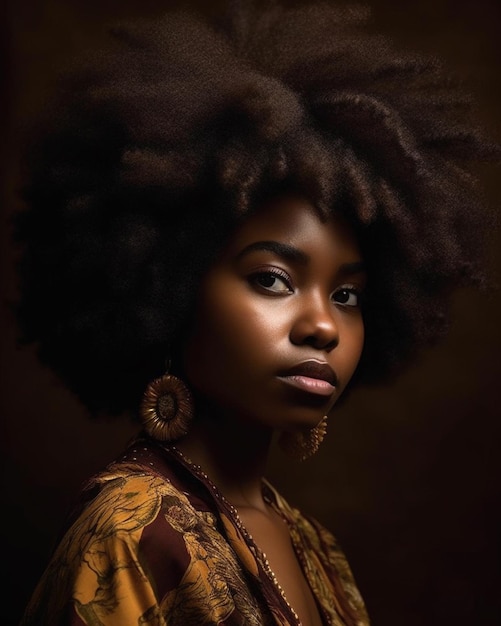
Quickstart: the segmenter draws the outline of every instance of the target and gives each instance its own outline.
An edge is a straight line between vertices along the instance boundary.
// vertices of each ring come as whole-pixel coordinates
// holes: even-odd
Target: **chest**
[[[277,513],[266,515],[259,511],[253,510],[239,509],[239,517],[255,543],[264,555],[269,566],[271,576],[275,578],[283,596],[298,618],[302,626],[322,626],[322,621],[317,603],[302,569],[295,549],[291,541],[290,533],[286,523]]]

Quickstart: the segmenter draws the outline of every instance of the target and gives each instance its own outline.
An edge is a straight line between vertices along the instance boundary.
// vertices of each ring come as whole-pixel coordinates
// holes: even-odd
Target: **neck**
[[[229,415],[199,412],[193,421],[188,434],[176,444],[176,447],[192,461],[200,466],[228,501],[237,508],[248,507],[266,510],[262,495],[262,479],[265,473],[272,431]]]

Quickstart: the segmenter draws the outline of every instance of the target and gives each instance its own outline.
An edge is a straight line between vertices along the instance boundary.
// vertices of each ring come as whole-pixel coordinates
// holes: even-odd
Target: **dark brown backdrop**
[[[387,388],[362,391],[334,414],[326,443],[316,458],[301,465],[292,465],[277,454],[273,459],[271,476],[292,502],[315,515],[337,534],[349,557],[376,626],[501,625],[500,505],[500,386],[501,300],[498,292],[486,296],[465,291],[455,298],[453,329],[445,344],[427,352],[416,366]],[[7,555],[1,623],[14,625],[43,566],[71,495],[83,479],[119,450],[132,432],[119,422],[89,423],[84,411],[49,371],[39,366],[32,350],[16,348],[14,322],[7,306],[0,311],[3,336],[1,348],[1,411],[3,530]],[[3,298],[7,300],[16,296],[8,218],[16,206],[18,128],[42,105],[47,82],[68,53],[94,37],[106,17],[158,12],[166,4],[155,0],[79,0],[15,0],[2,4],[7,83],[2,104],[6,126],[1,147],[4,169],[1,237]],[[452,67],[475,85],[485,125],[500,139],[501,91],[499,39],[501,6],[496,0],[373,0],[376,23],[402,44],[446,57]],[[491,201],[499,206],[500,186],[492,169],[482,176]],[[493,269],[500,268],[499,239],[494,245]]]

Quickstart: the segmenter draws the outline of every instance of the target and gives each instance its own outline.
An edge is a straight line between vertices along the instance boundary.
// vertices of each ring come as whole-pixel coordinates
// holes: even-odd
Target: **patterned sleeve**
[[[149,624],[159,626],[166,624],[160,617],[155,586],[142,564],[140,546],[144,528],[158,517],[168,483],[152,475],[141,474],[127,475],[107,475],[98,494],[86,507],[61,540],[46,571],[39,584],[20,626],[83,626],[104,626]]]
[[[174,626],[190,624],[219,624],[236,623],[257,626],[267,623],[263,618],[262,610],[249,586],[249,579],[256,576],[252,560],[236,538],[222,533],[220,518],[210,511],[195,509],[185,493],[176,488],[165,477],[122,465],[98,479],[98,493],[85,507],[63,538],[36,591],[21,626]]]

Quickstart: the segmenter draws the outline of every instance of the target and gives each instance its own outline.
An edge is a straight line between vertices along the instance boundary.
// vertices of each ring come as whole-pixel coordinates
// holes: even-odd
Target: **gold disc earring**
[[[163,442],[175,441],[188,433],[189,424],[193,417],[194,409],[192,394],[184,382],[176,376],[167,373],[151,382],[146,388],[140,408],[140,415],[145,431],[153,438]]]
[[[318,425],[312,428],[293,432],[285,431],[281,433],[278,442],[281,449],[290,457],[296,460],[303,461],[317,452],[326,434],[327,428],[327,416],[324,416]]]

